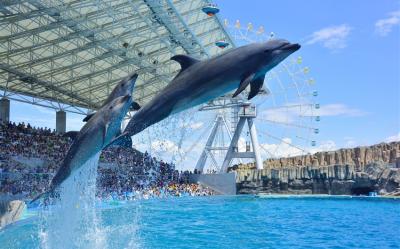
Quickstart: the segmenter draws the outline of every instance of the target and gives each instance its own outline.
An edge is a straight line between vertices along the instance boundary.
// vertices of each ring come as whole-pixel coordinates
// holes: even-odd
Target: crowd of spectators
[[[15,195],[20,195],[25,198],[31,198],[45,191],[67,152],[72,140],[46,128],[33,128],[30,124],[0,123],[0,194]],[[101,153],[98,170],[97,187],[97,196],[104,198],[132,199],[143,198],[190,195],[209,195],[213,192],[196,184],[189,184],[189,171],[182,172],[176,171],[174,165],[152,157],[147,152],[143,153],[132,148],[120,147],[109,147]]]
[[[118,192],[109,192],[103,191],[102,193],[98,193],[97,196],[104,200],[135,200],[139,199],[160,198],[176,197],[189,196],[204,196],[213,195],[213,191],[208,188],[204,188],[197,184],[181,183],[174,183],[170,182],[169,184],[162,186],[149,186],[138,188],[126,189],[126,191]]]

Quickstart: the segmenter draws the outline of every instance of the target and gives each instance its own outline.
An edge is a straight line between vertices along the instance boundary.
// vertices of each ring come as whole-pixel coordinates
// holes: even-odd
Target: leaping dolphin
[[[108,145],[113,142],[115,138],[120,134],[121,123],[132,103],[132,98],[130,94],[116,98],[97,111],[82,128],[76,138],[73,142],[64,159],[60,168],[52,180],[48,191],[39,195],[32,200],[31,203],[42,197],[47,196],[52,193],[75,171],[79,169],[82,165]]]
[[[130,136],[135,135],[149,126],[158,122],[171,115],[198,105],[223,95],[237,88],[233,96],[234,97],[241,93],[250,84],[249,100],[258,94],[262,87],[266,73],[290,55],[300,48],[300,44],[292,44],[285,40],[279,39],[275,39],[261,43],[255,43],[233,49],[216,57],[201,61],[186,55],[175,55],[171,59],[177,61],[181,66],[181,70],[172,81],[149,102],[140,109],[132,118],[121,136]]]
[[[105,100],[100,108],[109,103],[114,99],[118,97],[123,96],[128,94],[132,94],[133,88],[138,77],[138,73],[134,73],[129,75],[118,83],[110,94],[106,100]],[[133,101],[131,107],[132,110],[139,110],[141,106],[137,103]],[[82,121],[86,122],[93,116],[95,112],[88,114]]]
[[[127,95],[128,94],[132,94],[133,89],[135,84],[138,77],[138,73],[132,73],[119,82],[104,102],[100,108],[104,106],[109,103],[116,98]],[[62,136],[71,138],[72,140],[76,139],[76,136],[80,133],[77,131],[68,131]],[[126,139],[122,145],[128,147],[132,147],[132,143],[131,139],[127,137]],[[141,109],[140,108],[139,104],[138,104],[134,101],[133,100],[130,109],[137,110]],[[86,122],[96,113],[94,112],[89,114],[82,120]]]

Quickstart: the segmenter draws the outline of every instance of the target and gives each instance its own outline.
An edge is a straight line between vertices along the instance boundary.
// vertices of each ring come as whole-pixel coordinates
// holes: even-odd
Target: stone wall
[[[351,149],[341,149],[336,151],[326,152],[320,152],[313,155],[308,155],[286,158],[265,160],[263,170],[255,170],[253,164],[241,165],[231,168],[237,172],[236,180],[238,193],[267,193],[290,194],[368,194],[368,192],[374,191],[384,194],[390,193],[396,196],[400,191],[400,142],[395,142],[391,143],[383,143],[367,147],[359,147]]]
[[[400,166],[400,142],[393,142],[391,143],[382,143],[366,147],[367,146],[352,148],[347,148],[334,151],[320,152],[310,155],[305,155],[286,158],[274,159],[269,159],[264,162],[264,168],[284,168],[294,166],[317,166],[340,165],[354,165],[359,171],[366,165],[375,162],[381,162],[397,165],[398,169]]]

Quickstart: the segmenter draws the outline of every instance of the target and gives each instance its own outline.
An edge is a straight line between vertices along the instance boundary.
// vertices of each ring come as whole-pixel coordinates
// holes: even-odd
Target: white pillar
[[[0,99],[0,122],[8,123],[10,120],[10,100],[8,98],[2,97],[4,98]]]
[[[61,110],[56,112],[56,132],[59,133],[65,133],[66,131],[66,112]]]

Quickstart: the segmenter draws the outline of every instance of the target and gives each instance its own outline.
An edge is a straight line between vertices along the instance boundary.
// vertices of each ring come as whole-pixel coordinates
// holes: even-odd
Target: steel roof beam
[[[108,44],[102,43],[101,46],[108,50],[113,50],[113,48]],[[36,1],[31,3],[37,7],[37,8],[44,7],[41,4]],[[71,28],[75,30],[76,31],[80,31],[75,28],[77,28],[77,24],[75,27],[75,25]],[[62,18],[60,17],[54,17],[58,20],[62,21]],[[91,40],[95,40],[93,37]],[[97,73],[93,73],[94,76]],[[120,65],[121,64],[117,64],[116,66]],[[86,21],[88,21],[87,19]],[[123,57],[122,59],[124,59]],[[129,60],[128,62],[130,62]],[[126,64],[125,62],[124,64]],[[102,72],[101,70],[100,72]]]
[[[88,106],[90,106],[94,104],[87,101],[87,100],[77,95],[63,89],[59,88],[52,83],[53,82],[48,82],[37,78],[36,76],[21,72],[12,68],[5,64],[1,63],[0,64],[0,69],[4,70],[10,73],[19,77],[19,80],[27,82],[35,83],[39,85],[52,90],[59,93],[63,94],[67,96],[88,104]]]

